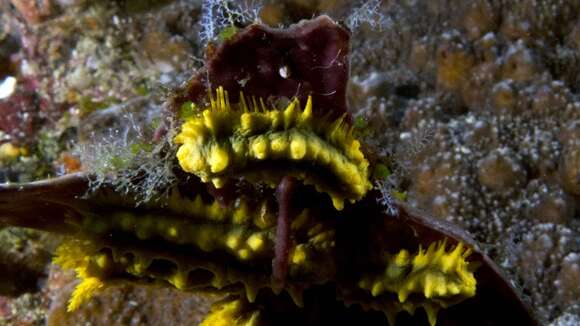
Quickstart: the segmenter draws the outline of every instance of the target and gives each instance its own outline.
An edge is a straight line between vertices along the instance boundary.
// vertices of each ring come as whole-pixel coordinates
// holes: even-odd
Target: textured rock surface
[[[367,64],[385,67],[374,73],[356,72],[352,99],[360,115],[372,124],[382,116],[387,132],[372,133],[368,138],[387,155],[395,155],[401,166],[396,182],[408,187],[408,202],[439,217],[461,225],[486,246],[490,255],[507,270],[515,282],[521,286],[543,321],[553,320],[563,313],[578,315],[579,301],[564,294],[579,290],[579,285],[565,284],[564,278],[573,277],[578,269],[579,236],[578,175],[578,120],[580,109],[577,79],[567,72],[577,70],[578,47],[574,43],[578,6],[572,2],[546,1],[507,2],[500,8],[490,1],[476,1],[469,4],[458,3],[449,10],[443,10],[435,1],[423,7],[424,14],[414,16],[406,6],[385,4],[382,8],[392,24],[386,26],[386,35],[403,35],[397,39],[384,38],[387,56],[379,57],[383,47],[365,46],[361,52],[370,51],[362,58],[375,58]],[[414,84],[418,91],[414,97],[397,95],[397,88]],[[361,43],[373,39],[361,37]],[[387,81],[377,85],[376,79]]]
[[[124,325],[196,325],[200,323],[203,317],[209,310],[209,304],[217,298],[205,298],[165,287],[158,287],[151,285],[120,284],[109,287],[84,306],[74,313],[68,313],[66,309],[70,295],[77,282],[72,272],[64,272],[57,267],[52,267],[50,273],[48,286],[51,302],[48,313],[47,325],[51,326],[66,325],[111,325],[115,324]]]

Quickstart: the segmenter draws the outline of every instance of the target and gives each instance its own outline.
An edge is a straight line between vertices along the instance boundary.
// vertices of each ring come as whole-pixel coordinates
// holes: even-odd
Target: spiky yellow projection
[[[69,305],[69,310],[75,310],[108,282],[138,280],[151,280],[187,291],[228,288],[229,293],[243,294],[250,303],[254,301],[260,289],[276,287],[268,272],[274,249],[275,218],[265,203],[255,203],[253,207],[240,197],[234,206],[227,209],[220,207],[217,201],[205,202],[198,196],[192,199],[182,196],[178,190],[173,190],[168,197],[159,202],[145,204],[141,210],[133,211],[125,207],[117,207],[103,215],[91,214],[69,222],[78,226],[78,236],[87,240],[67,240],[58,248],[54,262],[67,269],[74,269],[81,282],[74,292]],[[332,261],[334,245],[333,220],[319,221],[309,209],[304,209],[290,226],[296,237],[290,247],[292,259],[289,264],[289,279],[298,278],[300,286],[285,289],[298,305],[302,300],[302,290],[308,283],[303,279],[305,275],[314,282],[327,281],[335,271]],[[120,245],[106,241],[112,234],[134,242],[130,245]],[[209,260],[207,253],[220,252],[219,258]],[[157,252],[146,247],[166,248]]]
[[[430,244],[426,250],[419,248],[418,252],[413,255],[403,249],[396,254],[387,256],[386,268],[383,273],[378,275],[374,274],[365,275],[359,282],[360,287],[369,291],[374,298],[386,293],[393,293],[397,294],[398,301],[387,307],[386,312],[392,325],[394,322],[396,313],[403,310],[413,313],[417,307],[423,307],[427,314],[430,324],[434,326],[436,322],[436,317],[438,310],[459,302],[475,295],[476,287],[476,280],[474,276],[475,266],[466,260],[472,251],[465,248],[462,243],[457,244],[450,252],[446,250],[446,241]]]
[[[243,300],[235,300],[237,299],[230,300],[226,299],[213,305],[211,310],[200,325],[201,326],[257,326],[261,325],[260,320],[260,312],[256,310],[252,310],[246,311]]]
[[[103,279],[106,279],[106,275],[94,272],[106,267],[102,259],[97,259],[102,266],[96,269],[92,266],[95,262],[94,258],[89,253],[95,249],[91,249],[92,245],[88,242],[68,240],[62,243],[56,251],[53,262],[65,269],[73,269],[76,273],[80,281],[71,296],[67,309],[69,312],[74,311],[91,298],[101,289],[105,286]]]
[[[257,325],[259,313],[242,310],[243,302],[253,302],[260,287],[274,288],[273,284],[255,283],[258,278],[239,273],[234,270],[227,271],[215,263],[190,262],[181,261],[171,256],[153,258],[146,253],[135,249],[128,252],[120,251],[111,254],[86,241],[70,240],[64,242],[57,250],[55,262],[65,268],[75,270],[80,280],[69,301],[68,310],[73,312],[109,282],[131,278],[160,280],[182,290],[195,290],[197,285],[210,285],[217,288],[237,282],[245,283],[244,291],[240,293],[244,300],[224,301],[217,304],[202,325]],[[393,326],[397,314],[403,310],[413,315],[418,307],[423,307],[432,326],[436,324],[438,311],[475,295],[476,285],[474,274],[475,267],[467,261],[471,251],[460,243],[448,251],[445,241],[430,244],[426,251],[420,248],[414,255],[403,249],[395,254],[387,254],[383,273],[362,273],[361,279],[350,287],[344,283],[337,289],[339,293],[343,291],[349,292],[358,288],[368,291],[370,297],[355,302],[365,307],[384,311]],[[291,269],[298,271],[299,277],[317,277],[315,271],[330,269],[329,260],[320,256],[320,252],[313,258],[309,256],[310,246],[328,246],[329,234],[324,232],[319,234],[308,244],[301,244],[294,247],[291,254]],[[289,284],[288,291],[296,305],[302,306],[302,294]],[[199,284],[193,275],[198,275],[199,271],[211,272],[212,277],[205,279],[206,284]],[[304,213],[294,222],[293,229],[297,230],[304,225]],[[154,260],[158,263],[163,260],[163,267],[173,263],[177,268],[161,270]],[[395,294],[397,299],[393,301],[391,294]],[[132,258],[128,259],[127,252]]]
[[[342,209],[345,199],[353,202],[362,198],[371,187],[368,177],[368,163],[360,148],[360,142],[352,137],[352,129],[345,124],[343,118],[332,122],[325,119],[314,119],[312,112],[312,100],[310,96],[305,107],[301,110],[297,99],[292,100],[284,110],[268,108],[263,101],[247,101],[243,94],[240,95],[240,102],[235,105],[231,104],[226,91],[221,87],[216,90],[217,97],[210,96],[210,103],[209,107],[198,110],[197,114],[185,121],[174,141],[180,145],[177,155],[181,168],[185,171],[195,174],[205,182],[211,181],[219,189],[227,178],[241,176],[254,180],[265,181],[274,187],[283,175],[291,175],[329,195],[336,209]]]

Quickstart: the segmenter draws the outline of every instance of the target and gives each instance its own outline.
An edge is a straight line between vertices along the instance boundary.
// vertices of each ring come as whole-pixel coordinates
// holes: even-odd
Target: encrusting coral
[[[242,325],[306,323],[342,315],[394,324],[411,324],[427,320],[430,324],[493,323],[534,324],[534,319],[513,288],[471,239],[452,226],[439,223],[401,205],[398,216],[389,216],[378,202],[379,192],[371,190],[370,165],[364,149],[352,134],[344,97],[348,32],[325,16],[279,31],[255,24],[237,33],[218,48],[208,62],[208,75],[198,74],[170,100],[175,112],[186,106],[193,114],[174,118],[184,120],[178,135],[175,168],[178,177],[167,193],[139,203],[134,192],[120,192],[106,182],[96,189],[89,187],[94,178],[90,173],[74,174],[55,179],[20,185],[0,186],[0,222],[67,234],[72,237],[57,250],[55,262],[76,272],[81,281],[72,296],[68,310],[75,310],[106,284],[129,281],[170,285],[182,290],[226,294],[231,297],[216,305],[202,325]],[[238,58],[258,58],[277,67],[276,50],[292,54],[283,66],[296,73],[271,75],[273,69],[244,70],[247,63]],[[214,89],[204,83],[227,80],[232,76],[238,76],[222,84],[204,105],[201,93]],[[291,99],[284,111],[263,102],[266,98]],[[321,73],[297,73],[321,66]],[[287,321],[283,319],[282,311],[296,315]],[[326,298],[317,307],[312,297]],[[305,85],[296,97],[296,85]],[[367,309],[386,313],[378,317]],[[265,38],[280,48],[259,41]],[[270,49],[261,58],[258,54],[264,48]],[[223,59],[237,57],[231,64]],[[299,100],[307,104],[300,109]],[[241,49],[245,55],[234,55]],[[277,194],[269,186],[277,187]]]

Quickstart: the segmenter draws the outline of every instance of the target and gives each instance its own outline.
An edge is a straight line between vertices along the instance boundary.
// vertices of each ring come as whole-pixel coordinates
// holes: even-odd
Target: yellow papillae
[[[230,253],[232,263],[237,259],[240,263],[261,264],[265,261],[268,267],[274,253],[274,238],[276,219],[267,202],[250,205],[242,197],[238,198],[231,208],[223,209],[216,200],[207,204],[199,196],[192,199],[183,196],[174,188],[164,200],[155,204],[144,204],[142,211],[120,208],[105,215],[87,215],[77,222],[81,232],[89,238],[107,236],[114,234],[136,238],[151,245],[162,240],[170,246],[187,246],[203,252]],[[169,255],[151,256],[146,251],[140,252],[137,245],[125,251],[116,251],[111,248],[100,248],[95,244],[89,246],[71,245],[65,243],[59,248],[55,261],[65,268],[76,270],[79,278],[83,280],[71,300],[71,309],[76,308],[90,297],[105,281],[116,279],[152,279],[168,283],[181,290],[193,290],[205,287],[220,288],[227,285],[243,283],[248,300],[253,301],[260,288],[272,288],[272,281],[269,274],[254,275],[246,271],[237,271],[230,266],[227,270],[219,263],[208,261],[197,261],[194,254],[188,256],[186,264],[180,258]],[[332,273],[332,264],[315,257],[323,256],[331,260],[333,256],[329,252],[334,246],[334,236],[332,224],[319,222],[308,210],[303,210],[292,225],[293,233],[299,237],[294,245],[302,251],[303,257],[290,262],[290,268],[293,274],[314,275],[321,272]],[[300,299],[296,292],[293,298]],[[163,211],[158,210],[159,205],[163,207]]]
[[[71,220],[79,229],[80,235],[93,240],[79,241],[66,241],[57,249],[54,262],[67,269],[75,270],[80,281],[72,295],[68,307],[70,311],[77,309],[108,283],[117,281],[142,280],[149,283],[153,280],[186,291],[192,291],[211,288],[218,290],[226,288],[228,292],[244,295],[249,302],[253,302],[261,289],[268,288],[273,289],[276,285],[268,272],[274,252],[274,238],[276,219],[267,202],[248,204],[243,197],[238,198],[231,208],[224,209],[215,201],[206,204],[199,196],[193,199],[182,196],[178,189],[173,189],[168,196],[153,203],[144,203],[140,210],[119,207],[102,215],[90,214],[78,220]],[[318,221],[308,210],[303,210],[292,224],[291,228],[296,237],[292,243],[294,258],[289,263],[289,276],[304,280],[307,275],[312,282],[329,280],[335,271],[333,263],[334,231],[332,218],[325,222]],[[136,240],[133,245],[118,246],[107,241],[111,234]],[[303,287],[288,289],[296,304],[301,304]],[[182,245],[183,250],[152,252],[150,248],[163,241],[162,248],[175,248]],[[217,260],[209,259],[200,251],[221,253]],[[230,253],[229,258],[225,258],[224,253]]]
[[[188,278],[187,273],[179,270],[178,271],[171,275],[166,278],[166,280],[176,288],[182,290],[186,289],[188,286]]]
[[[345,199],[353,202],[362,198],[371,187],[368,177],[368,162],[360,149],[360,142],[353,138],[351,129],[345,124],[343,119],[332,121],[325,119],[312,119],[312,100],[309,96],[306,106],[301,110],[297,99],[292,100],[284,110],[269,108],[260,100],[253,99],[249,102],[241,93],[239,102],[233,109],[225,91],[220,86],[216,92],[216,98],[210,95],[210,105],[195,116],[185,121],[181,127],[181,131],[175,138],[175,142],[180,145],[176,155],[182,170],[196,175],[204,182],[212,182],[218,188],[223,185],[226,177],[244,177],[265,182],[270,185],[276,185],[282,176],[291,175],[329,195],[336,209],[342,209]],[[326,169],[330,174],[316,172],[317,169]],[[272,162],[268,165],[255,165],[261,162]]]
[[[247,244],[253,251],[257,251],[264,247],[264,243],[265,245],[264,236],[256,233],[252,235],[246,240]]]
[[[152,215],[134,215],[129,211],[112,212],[109,219],[98,217],[85,217],[84,223],[87,232],[95,233],[91,226],[95,224],[97,219],[103,225],[97,234],[106,234],[115,231],[121,231],[135,234],[140,240],[163,239],[171,243],[183,245],[193,245],[203,251],[208,252],[216,250],[225,250],[243,260],[256,257],[263,257],[273,251],[273,243],[271,230],[252,229],[242,224],[233,224],[227,227],[210,221],[222,220],[226,218],[217,216],[207,221],[199,218],[188,222],[179,217]]]
[[[421,306],[426,312],[431,325],[435,325],[437,310],[441,309],[475,295],[476,289],[476,281],[474,275],[474,268],[466,260],[471,252],[461,242],[450,251],[446,251],[446,242],[437,242],[430,245],[427,250],[420,249],[417,253],[412,255],[406,250],[402,250],[396,254],[388,257],[387,267],[382,275],[366,275],[359,282],[360,287],[369,291],[374,298],[388,292],[397,294],[399,305],[395,312],[402,310],[414,309]],[[409,299],[412,294],[414,299]]]
[[[296,238],[307,239],[306,241],[298,241],[294,247],[290,248],[289,255],[289,276],[300,278],[306,276],[311,277],[315,275],[320,280],[331,279],[336,271],[333,255],[335,244],[335,229],[333,225],[330,221],[323,222],[311,217],[308,210],[305,210],[294,218],[291,224],[291,228],[292,232]],[[292,295],[296,303],[302,300],[296,295]]]
[[[304,245],[298,245],[292,253],[290,259],[291,263],[298,265],[306,263],[307,255]]]
[[[263,220],[268,213],[257,211],[254,218],[250,218],[247,206],[242,200],[233,211],[226,214],[216,203],[210,204],[205,204],[199,199],[193,200],[183,199],[172,193],[169,198],[169,209],[175,208],[180,214],[193,215],[191,220],[185,219],[171,215],[137,214],[127,210],[112,212],[105,217],[101,216],[88,216],[83,219],[81,228],[88,234],[109,234],[116,232],[134,233],[142,241],[163,239],[170,243],[181,245],[192,245],[204,252],[211,252],[216,250],[228,252],[241,261],[264,258],[274,253],[274,219],[270,216],[266,225]],[[292,225],[293,232],[305,232],[308,247],[304,247],[302,252],[303,258],[295,262],[295,268],[303,269],[306,264],[311,264],[313,269],[317,263],[305,259],[306,250],[327,251],[334,247],[334,230],[330,227],[319,222],[314,222],[308,210],[303,210]],[[134,262],[131,269],[134,274],[140,274],[144,271],[140,266],[145,264]],[[109,261],[102,257],[96,257],[96,262],[101,268],[106,268]],[[204,212],[208,215],[202,219],[198,214]],[[94,225],[100,225],[96,230]],[[218,221],[225,224],[214,223]]]
[[[218,145],[214,145],[210,153],[209,161],[210,169],[212,173],[218,173],[222,171],[227,168],[229,161],[229,155],[227,151],[223,149]]]
[[[226,268],[222,264],[205,261],[197,261],[190,256],[191,261],[185,262],[170,255],[166,257],[152,256],[146,251],[135,249],[119,250],[116,254],[112,254],[110,250],[103,252],[93,245],[86,242],[67,240],[57,250],[54,262],[67,269],[75,270],[80,281],[71,296],[68,306],[68,311],[73,311],[89,300],[96,292],[105,287],[106,282],[151,279],[165,282],[181,290],[194,290],[198,288],[212,287],[219,289],[226,285],[234,283],[243,285],[244,292],[250,302],[254,300],[260,288],[271,286],[269,277],[264,277],[258,282],[255,276],[232,268]],[[201,278],[196,277],[196,272],[201,272]],[[166,268],[154,267],[156,266],[163,266]]]
[[[71,296],[69,303],[67,307],[67,311],[70,312],[77,310],[80,306],[92,298],[98,291],[104,287],[104,283],[98,278],[94,277],[89,277],[82,280],[76,287]]]
[[[298,134],[293,137],[291,142],[290,145],[290,157],[295,160],[299,160],[303,159],[306,154],[307,148],[305,136]]]
[[[210,312],[201,323],[200,326],[256,326],[260,325],[260,315],[259,311],[247,311],[248,309],[244,307],[244,303],[240,300],[234,300],[217,303],[213,305]]]
[[[72,294],[67,307],[68,312],[74,311],[94,296],[94,294],[104,287],[102,280],[98,277],[91,275],[91,264],[97,264],[95,270],[105,271],[108,266],[108,264],[100,254],[93,258],[89,253],[93,250],[91,245],[85,242],[77,241],[66,241],[57,248],[53,262],[65,269],[74,269],[80,282],[76,287]]]

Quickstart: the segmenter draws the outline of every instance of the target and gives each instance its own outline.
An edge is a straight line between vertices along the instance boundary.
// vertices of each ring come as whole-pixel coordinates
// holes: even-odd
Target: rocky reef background
[[[258,19],[272,26],[285,25],[325,13],[347,25],[352,30],[350,104],[357,130],[378,158],[394,171],[379,187],[386,193],[406,191],[406,202],[435,216],[456,223],[471,233],[526,297],[544,324],[577,325],[580,321],[580,5],[578,0],[374,1],[253,1],[247,2],[147,0],[88,1],[78,0],[0,0],[0,181],[23,182],[85,169],[103,174],[121,167],[146,147],[146,140],[161,120],[165,98],[203,64],[204,49],[208,39],[223,37],[223,29],[234,24],[242,25]],[[200,321],[211,299],[171,290],[124,284],[109,288],[76,314],[65,314],[65,301],[73,286],[74,277],[50,264],[51,252],[60,239],[42,233],[0,226],[0,270],[0,314],[0,325],[84,324],[105,325],[116,319],[132,325],[181,324]],[[163,179],[163,169],[151,167]]]

